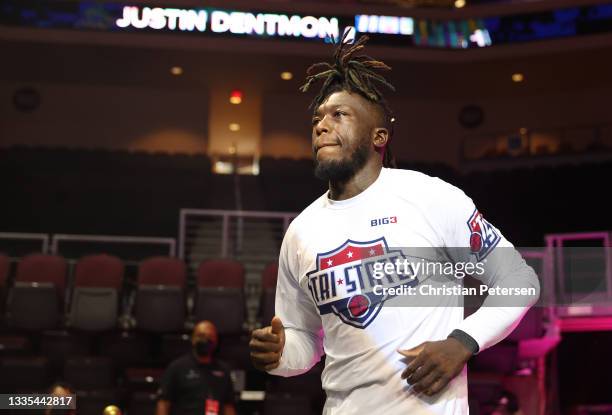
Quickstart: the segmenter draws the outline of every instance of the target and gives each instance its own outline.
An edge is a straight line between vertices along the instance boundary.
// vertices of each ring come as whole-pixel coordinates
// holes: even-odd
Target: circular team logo
[[[470,239],[470,243],[471,251],[474,252],[478,252],[481,250],[482,246],[482,238],[480,234],[475,232],[473,234],[472,232]]]
[[[390,249],[384,237],[369,241],[355,241],[348,239],[341,245],[327,252],[317,253],[316,262],[316,268],[306,274],[308,278],[308,288],[321,316],[331,313],[335,314],[342,322],[358,329],[365,329],[376,318],[389,296],[378,296],[372,292],[373,286],[379,284],[373,276],[375,271],[375,264],[386,262],[405,257],[401,249]],[[415,278],[414,285],[419,282]]]
[[[357,294],[349,299],[348,304],[348,309],[352,317],[359,317],[367,313],[371,303],[369,298],[366,296],[361,294]]]

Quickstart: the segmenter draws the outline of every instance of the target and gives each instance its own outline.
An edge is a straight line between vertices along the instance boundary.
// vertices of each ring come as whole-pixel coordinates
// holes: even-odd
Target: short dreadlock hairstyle
[[[316,110],[331,94],[342,90],[357,93],[369,101],[378,105],[384,112],[386,126],[389,130],[389,138],[384,150],[383,167],[396,167],[394,158],[391,152],[390,143],[393,133],[393,125],[395,120],[393,113],[383,95],[374,83],[378,83],[395,92],[395,87],[384,78],[377,70],[392,70],[389,66],[384,63],[364,54],[357,54],[363,50],[368,39],[364,34],[352,45],[347,42],[349,31],[346,31],[343,37],[336,46],[332,63],[324,62],[315,63],[307,69],[306,83],[299,88],[303,92],[308,91],[311,86],[321,80],[325,80],[318,94],[313,100],[310,107]]]

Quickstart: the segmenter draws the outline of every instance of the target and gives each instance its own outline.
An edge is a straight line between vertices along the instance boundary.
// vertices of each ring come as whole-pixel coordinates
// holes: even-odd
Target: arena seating
[[[140,261],[133,283],[125,282],[123,261],[108,254],[87,255],[74,263],[74,279],[66,283],[65,277],[69,272],[66,262],[62,257],[30,255],[18,263],[15,281],[28,280],[52,281],[54,296],[66,291],[72,293],[71,309],[67,313],[68,318],[63,325],[62,310],[58,308],[57,324],[33,335],[31,331],[2,334],[0,344],[23,341],[24,350],[10,349],[0,350],[0,370],[16,379],[5,390],[44,390],[53,379],[63,379],[75,387],[83,405],[79,413],[95,413],[107,403],[118,402],[135,413],[151,411],[155,404],[155,392],[164,369],[171,360],[190,350],[189,322],[205,319],[214,320],[219,327],[220,339],[218,358],[227,363],[229,368],[248,372],[246,382],[250,387],[265,389],[268,397],[265,403],[265,413],[272,413],[285,405],[304,404],[305,413],[320,413],[324,400],[320,377],[324,362],[319,362],[308,375],[280,382],[278,378],[255,373],[249,362],[248,333],[244,328],[245,320],[244,268],[241,263],[229,260],[208,260],[201,263],[195,276],[196,290],[193,314],[188,313],[188,278],[185,264],[176,258],[154,257]],[[501,390],[500,376],[512,374],[519,368],[518,346],[521,341],[541,334],[541,316],[537,310],[529,313],[507,340],[480,354],[470,364],[470,373],[495,373],[493,377],[471,376],[471,386],[474,412],[480,407],[485,409],[494,406]],[[262,270],[259,323],[266,326],[274,313],[274,299],[278,265],[273,261]],[[91,287],[110,289],[114,294],[109,296],[107,290],[88,307],[106,309],[104,314],[75,312],[76,293]],[[110,310],[125,314],[131,310],[120,308],[133,297],[136,301],[131,312],[139,324],[126,330],[111,322]],[[50,264],[55,271],[44,278],[34,278],[41,264]],[[89,296],[83,296],[77,307],[82,307]],[[4,280],[11,281],[10,275]]]
[[[232,260],[208,260],[201,263],[197,272],[197,294],[195,308],[195,320],[209,320],[216,324],[219,335],[236,335],[242,332],[245,319],[245,301],[244,294],[245,272],[242,264]]]
[[[84,333],[70,332],[64,329],[47,330],[42,333],[40,343],[40,352],[49,360],[49,364],[54,373],[61,373],[65,365],[67,357],[83,357],[91,355],[93,351],[93,339]]]
[[[8,322],[10,326],[19,329],[37,331],[57,328],[61,323],[62,312],[64,304],[64,296],[66,284],[66,277],[67,267],[66,262],[62,257],[42,254],[33,254],[24,258],[19,262],[14,286],[10,290],[7,304]]]
[[[50,368],[47,359],[41,356],[16,357],[10,356],[5,356],[0,362],[0,373],[3,373],[0,377],[0,386],[5,393],[17,393],[26,391],[31,392],[41,392],[48,387],[52,379]]]
[[[245,330],[246,305],[244,292],[245,274],[244,266],[239,262],[231,260],[207,260],[202,262],[198,268],[196,278],[197,290],[194,316],[196,321],[205,320],[210,320],[216,325],[220,339],[218,356],[228,363],[229,367],[236,369],[250,367],[249,358],[248,339]]]
[[[184,263],[176,259],[170,258],[156,257],[144,261],[139,265],[138,284],[135,296],[135,315],[137,327],[141,330],[158,333],[167,332],[178,332],[184,330],[184,323],[186,314],[185,295],[186,272]]]
[[[122,370],[132,367],[148,367],[154,365],[153,345],[149,337],[138,332],[132,331],[122,331],[114,333],[109,333],[103,336],[99,339],[100,343],[99,351],[101,355],[111,357],[118,370]]]
[[[0,253],[0,313],[4,312],[4,304],[7,291],[9,273],[10,271],[10,262],[9,258],[6,254]]]
[[[113,256],[100,254],[87,256],[78,261],[76,265],[74,287],[73,291],[68,325],[72,328],[91,331],[100,331],[109,330],[116,327],[119,308],[119,298],[124,276],[124,265],[120,259]]]

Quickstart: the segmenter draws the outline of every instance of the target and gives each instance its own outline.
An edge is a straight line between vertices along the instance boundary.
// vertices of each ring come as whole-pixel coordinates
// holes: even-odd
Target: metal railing
[[[4,232],[0,232],[0,239],[9,240],[23,240],[40,241],[41,245],[41,253],[47,253],[49,248],[49,241],[50,239],[48,234],[38,233],[18,233]]]
[[[596,232],[553,234],[546,235],[547,255],[546,259],[548,278],[555,285],[550,289],[555,297],[557,314],[561,317],[606,315],[612,314],[612,232],[602,231]],[[579,290],[570,284],[584,282],[585,278],[590,279],[590,283],[597,285],[585,291],[584,286]]]
[[[73,242],[92,243],[124,244],[153,245],[166,245],[168,248],[168,256],[174,257],[176,254],[176,242],[175,238],[155,237],[125,236],[97,235],[62,234],[61,234],[56,234],[52,237],[50,253],[55,254],[59,254],[59,247],[60,243],[69,241]]]
[[[230,230],[231,220],[236,218],[235,229],[236,235],[235,242],[238,249],[243,246],[244,240],[244,234],[245,220],[250,219],[266,219],[274,221],[279,221],[282,225],[282,232],[284,233],[292,219],[296,217],[299,213],[291,212],[244,211],[191,209],[181,209],[179,217],[178,257],[184,259],[186,255],[186,248],[189,243],[190,236],[188,228],[199,218],[217,220],[221,220],[221,233],[219,243],[219,250],[218,255],[223,258],[230,257],[230,241],[231,243]]]

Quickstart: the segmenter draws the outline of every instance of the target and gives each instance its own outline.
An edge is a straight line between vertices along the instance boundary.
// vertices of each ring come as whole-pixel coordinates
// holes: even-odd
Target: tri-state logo
[[[501,239],[501,236],[497,230],[488,222],[487,222],[479,211],[476,208],[467,222],[468,227],[470,231],[470,247],[471,251],[476,257],[478,261],[483,260],[495,247]]]
[[[316,261],[316,269],[307,273],[309,291],[318,308],[321,315],[332,313],[336,315],[345,323],[357,328],[365,329],[376,317],[385,302],[391,295],[377,295],[373,292],[374,286],[416,286],[418,282],[417,276],[411,271],[400,273],[384,273],[384,277],[376,276],[375,263],[393,263],[406,258],[400,249],[394,250],[389,248],[384,237],[375,240],[364,242],[348,240],[338,247],[328,252],[317,254]]]

